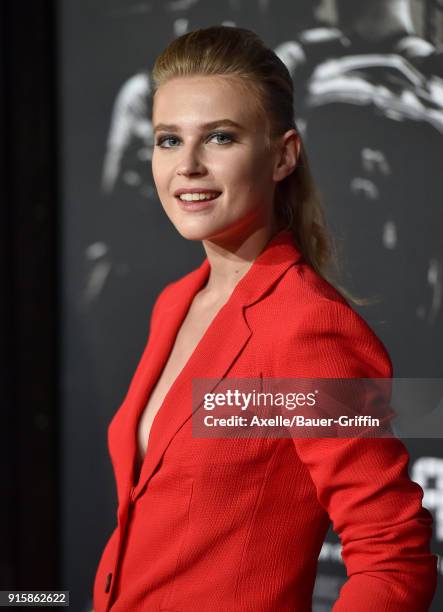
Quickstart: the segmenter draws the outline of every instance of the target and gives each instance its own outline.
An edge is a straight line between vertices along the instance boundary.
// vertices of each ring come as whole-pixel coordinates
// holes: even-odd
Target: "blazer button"
[[[112,579],[112,573],[109,573],[107,576],[106,580],[105,589],[105,593],[107,593],[109,592]]]

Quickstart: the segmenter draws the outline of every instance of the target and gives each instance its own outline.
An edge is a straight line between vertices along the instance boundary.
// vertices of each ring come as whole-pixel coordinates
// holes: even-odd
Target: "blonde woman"
[[[192,435],[192,381],[197,378],[391,378],[393,369],[384,346],[326,277],[331,271],[331,248],[301,139],[294,123],[292,82],[284,63],[249,30],[221,26],[190,32],[173,41],[157,59],[153,72],[155,87],[152,122],[155,136],[152,170],[159,198],[168,218],[184,240],[201,241],[206,256],[200,267],[163,289],[153,308],[149,338],[126,397],[109,426],[109,444],[118,490],[117,525],[103,552],[94,583],[94,611],[132,612],[162,610],[192,612],[306,612],[311,609],[318,555],[330,521],[340,537],[348,576],[334,611],[427,611],[435,588],[437,558],[429,552],[431,516],[421,505],[422,489],[408,478],[408,453],[396,438],[199,438]]]

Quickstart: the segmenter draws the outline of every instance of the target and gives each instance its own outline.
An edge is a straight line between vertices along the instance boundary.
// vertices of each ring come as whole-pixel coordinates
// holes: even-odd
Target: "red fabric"
[[[152,425],[149,447],[138,483],[133,483],[137,421],[170,353],[176,335],[195,294],[204,286],[210,269],[207,259],[194,271],[163,289],[153,309],[149,339],[124,401],[109,426],[109,446],[118,489],[118,523],[102,555],[94,584],[94,612],[180,611],[185,612],[308,612],[311,608],[318,556],[330,519],[343,544],[343,556],[348,576],[333,612],[427,611],[435,589],[437,557],[429,552],[432,516],[421,506],[422,490],[408,478],[408,453],[398,439],[201,439],[192,437],[191,396],[193,377],[259,377],[388,378],[393,376],[389,357],[375,334],[332,287],[304,263],[286,230],[275,236],[236,287],[228,301],[219,312],[168,393]]]

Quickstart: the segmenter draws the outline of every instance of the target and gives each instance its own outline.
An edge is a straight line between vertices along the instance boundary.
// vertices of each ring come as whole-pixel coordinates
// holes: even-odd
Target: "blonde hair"
[[[258,102],[265,115],[269,118],[270,137],[280,136],[292,127],[298,132],[294,118],[293,83],[287,67],[273,51],[251,30],[227,26],[214,26],[189,32],[172,41],[157,58],[152,73],[154,95],[160,85],[173,78],[200,75],[237,78],[258,92]],[[305,260],[325,279],[334,284],[332,277],[338,273],[337,259],[331,237],[327,229],[323,207],[310,168],[304,145],[299,134],[301,145],[299,159],[295,170],[277,185],[275,196],[276,215],[282,228],[290,231]],[[340,291],[347,297],[356,301],[347,291],[340,287]]]

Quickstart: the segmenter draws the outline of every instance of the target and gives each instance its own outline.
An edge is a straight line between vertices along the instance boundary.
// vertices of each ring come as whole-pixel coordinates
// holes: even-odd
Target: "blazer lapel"
[[[194,296],[204,284],[209,272],[209,263],[205,259],[201,266],[181,280],[182,286],[179,297],[175,291],[173,297],[159,312],[154,325],[151,327],[148,342],[138,364],[123,402],[111,422],[108,433],[110,449],[116,478],[119,501],[125,500],[133,483],[133,476],[135,461],[137,453],[137,428],[142,411],[146,405],[151,392],[161,373],[172,348],[179,329]]]
[[[214,318],[188,361],[170,388],[152,424],[148,448],[138,481],[133,492],[133,500],[139,495],[154,472],[172,439],[198,406],[192,406],[192,379],[197,378],[210,378],[221,379],[226,376],[253,333],[248,324],[245,314],[246,309],[259,300],[267,291],[301,255],[288,231],[281,231],[270,242],[237,285],[228,300]],[[126,421],[124,435],[127,442],[123,444],[130,464],[125,464],[125,471],[132,476],[137,450],[137,428],[141,414],[148,400],[151,390],[158,379],[172,349],[177,334],[195,295],[203,287],[210,273],[210,264],[206,258],[199,268],[179,281],[175,290],[171,289],[168,301],[157,318],[156,328],[152,330],[150,339],[130,386],[125,402]]]

